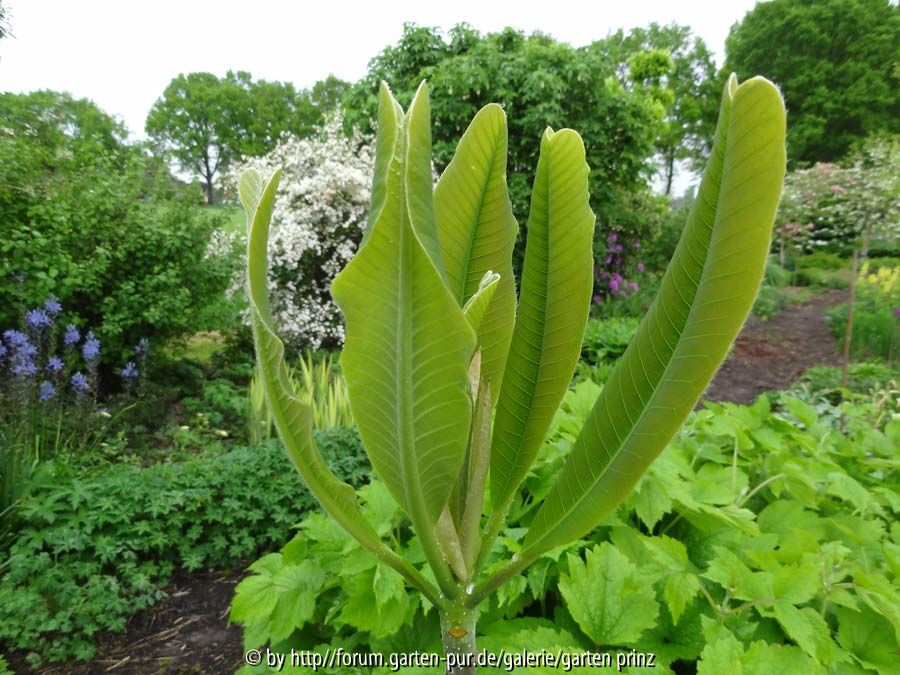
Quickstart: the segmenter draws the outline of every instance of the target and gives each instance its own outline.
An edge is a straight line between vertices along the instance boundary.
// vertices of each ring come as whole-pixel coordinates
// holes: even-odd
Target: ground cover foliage
[[[817,369],[792,391],[761,396],[753,406],[709,403],[693,415],[625,503],[590,536],[547,553],[530,570],[513,579],[481,608],[478,645],[487,649],[635,650],[657,654],[656,672],[725,672],[894,673],[900,666],[900,540],[898,484],[900,469],[895,450],[900,444],[900,409],[895,370],[863,364],[853,369],[849,390],[840,388],[836,369]],[[440,651],[436,613],[424,598],[405,589],[400,576],[374,559],[332,521],[318,513],[305,518],[298,533],[280,552],[267,555],[249,567],[252,574],[238,586],[231,617],[242,624],[247,649],[268,644],[277,651],[342,647],[349,651],[403,652],[417,650]],[[567,453],[599,387],[584,380],[570,390],[514,507],[510,524],[494,548],[492,560],[518,551],[536,503]],[[377,529],[414,560],[424,561],[417,543],[382,484],[374,482],[358,491],[364,510]]]
[[[45,465],[17,511],[18,529],[0,570],[0,644],[11,650],[26,650],[32,664],[90,658],[94,652],[94,637],[101,631],[122,630],[128,617],[164,597],[162,590],[175,569],[227,569],[284,541],[304,512],[317,506],[299,480],[280,480],[278,476],[291,475],[290,463],[280,443],[273,443],[144,468],[121,464],[85,476],[63,464]],[[329,464],[346,481],[358,487],[368,481],[368,467],[356,431],[348,428],[337,428],[316,434]]]

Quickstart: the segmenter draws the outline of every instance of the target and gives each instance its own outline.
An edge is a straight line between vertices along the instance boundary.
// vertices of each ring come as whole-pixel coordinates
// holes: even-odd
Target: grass
[[[242,209],[236,206],[230,205],[215,205],[211,206],[204,206],[198,207],[202,215],[207,218],[220,217],[225,221],[224,231],[231,233],[244,233],[246,226],[245,216]]]

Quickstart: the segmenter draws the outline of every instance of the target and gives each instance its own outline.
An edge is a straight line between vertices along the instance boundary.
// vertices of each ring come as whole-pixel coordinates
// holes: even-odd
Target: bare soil
[[[132,617],[124,633],[104,636],[98,642],[96,659],[84,664],[71,664],[44,668],[36,672],[44,675],[92,675],[104,673],[119,675],[144,675],[231,674],[244,663],[240,626],[227,624],[227,619],[234,588],[243,573],[215,573],[181,573],[167,589],[168,597],[157,605]],[[838,346],[826,323],[825,309],[846,301],[847,291],[832,290],[812,297],[804,304],[790,305],[769,321],[751,318],[744,327],[731,354],[708,388],[704,399],[750,404],[761,392],[786,388],[806,369],[815,365],[837,365],[841,362]],[[13,655],[11,662],[17,673],[30,673],[19,655]]]
[[[841,355],[837,342],[828,327],[825,315],[826,309],[848,301],[848,291],[833,289],[818,295],[814,295],[804,304],[790,305],[768,321],[762,321],[753,316],[749,319],[736,341],[732,353],[720,369],[704,395],[707,400],[751,404],[762,392],[787,388],[809,367],[820,365],[841,365]]]
[[[235,586],[244,573],[178,573],[166,590],[168,597],[153,607],[137,614],[130,619],[124,633],[103,636],[97,643],[97,656],[90,662],[62,664],[31,671],[16,654],[10,661],[16,673],[38,673],[42,675],[99,675],[105,673],[121,675],[232,675],[243,663],[242,637],[240,625],[228,625],[228,615]]]

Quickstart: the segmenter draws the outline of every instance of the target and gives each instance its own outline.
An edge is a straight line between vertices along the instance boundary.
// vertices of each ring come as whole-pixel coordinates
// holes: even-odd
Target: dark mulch
[[[227,624],[227,617],[235,586],[242,576],[242,572],[230,574],[220,572],[208,573],[197,572],[190,574],[180,572],[166,590],[168,597],[153,607],[132,617],[124,633],[107,635],[100,639],[95,658],[88,663],[69,663],[40,669],[37,673],[44,675],[98,675],[104,673],[119,675],[230,675],[243,664],[242,636],[240,626]],[[23,667],[21,662],[11,661],[17,673],[35,672]]]
[[[92,675],[109,672],[118,675],[141,675],[230,674],[243,664],[242,636],[239,626],[226,623],[235,584],[241,579],[241,573],[181,573],[167,589],[168,598],[155,606],[132,617],[125,633],[105,636],[99,642],[95,659],[85,664],[66,664],[37,671],[43,675]],[[808,303],[790,306],[766,322],[751,317],[737,339],[733,352],[710,385],[704,399],[751,404],[761,392],[786,388],[807,368],[816,365],[839,365],[841,353],[825,322],[825,309],[846,301],[846,292],[833,290],[812,297]],[[18,672],[27,673],[20,659],[12,661]]]
[[[762,392],[787,388],[809,367],[820,365],[840,366],[841,356],[837,341],[828,328],[825,315],[826,309],[847,301],[847,291],[834,289],[811,297],[807,303],[789,306],[766,322],[751,316],[737,339],[731,355],[719,371],[703,397],[708,400],[751,404]]]

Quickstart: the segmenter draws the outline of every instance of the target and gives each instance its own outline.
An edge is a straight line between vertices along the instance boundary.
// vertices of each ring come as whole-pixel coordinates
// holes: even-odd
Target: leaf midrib
[[[489,169],[483,182],[475,211],[475,221],[472,225],[469,240],[469,244],[466,248],[464,264],[460,277],[461,281],[459,296],[459,302],[461,307],[467,299],[466,294],[474,244],[477,238],[476,234],[480,222],[479,215],[481,214],[487,190],[491,180],[495,173],[495,164],[500,145],[495,140],[492,144],[492,148],[489,165]]]

